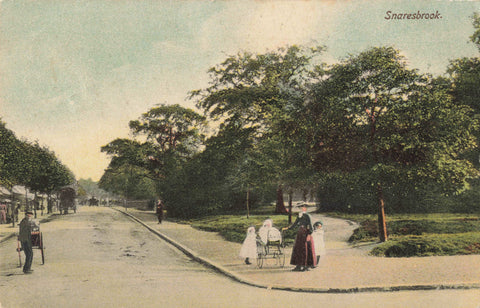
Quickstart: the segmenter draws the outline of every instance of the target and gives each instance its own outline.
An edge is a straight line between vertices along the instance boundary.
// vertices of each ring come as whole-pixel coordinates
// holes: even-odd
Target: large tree
[[[47,147],[43,147],[36,143],[32,144],[26,141],[19,140],[11,130],[7,129],[5,123],[0,121],[0,184],[10,186],[17,184],[26,186],[35,191],[46,193],[50,193],[63,186],[73,183],[75,180],[73,173],[56,157],[55,153],[50,151]]]
[[[221,123],[220,130],[232,126],[236,128],[248,130],[253,141],[252,146],[254,147],[263,142],[270,143],[274,142],[266,140],[279,134],[274,129],[280,127],[274,125],[283,115],[289,111],[293,101],[303,94],[305,82],[309,77],[312,67],[312,63],[322,51],[322,47],[308,48],[296,46],[292,46],[261,54],[254,54],[245,52],[229,57],[222,63],[210,69],[211,85],[207,88],[190,92],[193,98],[197,99],[197,106],[205,111],[213,120],[217,120]],[[265,167],[264,172],[272,182],[277,182],[278,195],[276,212],[286,212],[282,198],[283,194],[282,187],[286,176],[283,168],[272,168],[268,170]],[[238,163],[245,165],[245,161],[251,161],[254,156],[250,155]],[[279,158],[285,157],[280,154],[275,156]],[[245,170],[239,166],[238,170]],[[243,176],[248,174],[242,171]],[[256,149],[251,149],[251,154]],[[278,160],[276,166],[280,166]]]
[[[167,182],[172,180],[181,164],[189,158],[200,149],[204,137],[203,132],[205,128],[205,117],[191,109],[182,107],[178,105],[166,105],[162,104],[152,108],[138,119],[129,122],[131,131],[136,138],[132,139],[119,138],[102,147],[102,151],[111,156],[111,161],[106,172],[99,183],[106,189],[110,188],[118,193],[121,186],[125,187],[123,194],[132,195],[129,191],[137,191],[141,188],[136,186],[143,181],[138,178],[147,177],[157,183],[157,192],[160,196],[166,193]],[[149,191],[148,187],[144,187],[143,191]]]
[[[387,240],[384,188],[411,181],[423,182],[436,181],[448,192],[460,191],[467,185],[466,179],[477,172],[468,161],[458,158],[461,153],[475,146],[475,139],[472,134],[477,125],[470,116],[471,109],[466,106],[453,104],[447,87],[429,76],[423,75],[407,68],[405,60],[398,51],[390,47],[381,47],[368,50],[332,66],[325,76],[314,85],[311,98],[307,107],[306,117],[311,120],[307,134],[310,146],[309,153],[316,168],[320,171],[360,174],[375,191],[378,211],[379,236],[381,241]]]

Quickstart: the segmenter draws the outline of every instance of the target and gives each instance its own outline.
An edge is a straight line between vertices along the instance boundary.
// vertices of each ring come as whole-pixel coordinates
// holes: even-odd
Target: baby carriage
[[[283,235],[276,227],[270,227],[266,233],[266,242],[260,238],[257,239],[257,264],[258,268],[262,268],[264,263],[268,259],[275,259],[278,266],[284,267],[285,261],[284,246]]]

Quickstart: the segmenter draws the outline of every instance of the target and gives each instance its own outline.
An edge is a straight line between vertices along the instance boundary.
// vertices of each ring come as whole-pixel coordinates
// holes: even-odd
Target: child
[[[323,225],[322,221],[318,221],[314,223],[313,228],[314,230],[311,235],[313,239],[316,257],[317,259],[317,267],[321,256],[325,256],[326,252],[324,237],[324,232]]]
[[[263,244],[267,244],[268,238],[268,234],[269,230],[273,227],[273,221],[270,219],[266,219],[263,223],[259,230],[259,236]]]
[[[245,239],[241,247],[240,254],[238,255],[242,258],[245,258],[245,262],[247,265],[251,264],[250,259],[253,259],[257,257],[257,253],[256,234],[255,227],[252,226],[247,229],[247,234]]]

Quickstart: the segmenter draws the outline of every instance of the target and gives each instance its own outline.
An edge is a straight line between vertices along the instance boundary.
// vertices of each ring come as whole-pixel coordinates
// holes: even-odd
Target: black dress
[[[292,265],[300,266],[305,267],[312,267],[316,266],[316,258],[314,244],[311,235],[313,228],[310,215],[304,212],[301,217],[297,217],[296,221],[287,229],[292,229],[298,226],[298,229],[292,252],[290,263]]]

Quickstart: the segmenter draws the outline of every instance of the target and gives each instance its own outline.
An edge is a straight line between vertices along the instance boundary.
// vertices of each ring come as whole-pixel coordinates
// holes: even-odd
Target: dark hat
[[[29,215],[33,215],[33,212],[32,211],[28,211],[24,214]]]

